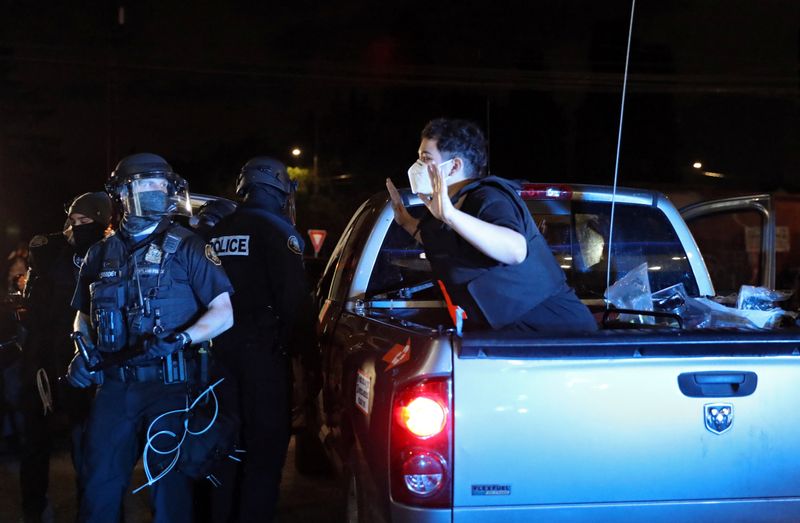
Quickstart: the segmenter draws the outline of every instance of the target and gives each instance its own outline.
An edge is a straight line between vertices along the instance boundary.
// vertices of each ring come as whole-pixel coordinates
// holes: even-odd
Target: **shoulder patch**
[[[217,266],[220,266],[222,263],[220,259],[217,255],[214,249],[211,244],[206,244],[205,249],[205,255],[207,259]]]
[[[46,235],[35,235],[29,243],[29,248],[35,248],[40,247],[47,244],[49,240]]]
[[[302,255],[302,250],[300,246],[300,242],[296,236],[293,235],[288,238],[287,242],[287,246],[291,252],[296,253],[294,254]]]

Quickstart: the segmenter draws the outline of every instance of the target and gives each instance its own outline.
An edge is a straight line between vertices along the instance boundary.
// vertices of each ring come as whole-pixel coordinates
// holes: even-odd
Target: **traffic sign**
[[[321,229],[310,229],[307,231],[310,238],[314,251],[314,255],[316,258],[326,237],[328,231]]]

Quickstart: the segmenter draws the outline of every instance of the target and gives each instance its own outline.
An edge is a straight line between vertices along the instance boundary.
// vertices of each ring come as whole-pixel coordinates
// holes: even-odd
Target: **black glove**
[[[191,344],[191,338],[185,331],[178,333],[172,333],[149,339],[146,343],[146,355],[151,358],[158,357],[163,357],[173,353]]]
[[[102,384],[102,371],[90,372],[87,368],[86,362],[84,358],[81,354],[76,354],[70,363],[68,369],[67,377],[68,381],[73,387],[82,388],[88,387],[92,384]]]

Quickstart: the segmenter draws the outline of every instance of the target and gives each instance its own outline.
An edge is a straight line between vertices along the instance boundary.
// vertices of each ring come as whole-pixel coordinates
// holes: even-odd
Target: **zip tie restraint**
[[[189,405],[187,396],[187,407],[165,412],[154,419],[149,425],[142,460],[147,482],[132,492],[137,493],[144,488],[152,485],[162,478],[174,468],[180,458],[180,449],[187,436],[200,436],[210,429],[216,421],[219,411],[219,402],[213,389],[225,380],[222,378],[209,386]],[[179,438],[175,432],[168,430],[163,430],[153,433],[154,426],[163,418],[172,414],[187,414],[204,399],[210,394],[214,401],[214,414],[209,422],[201,431],[191,431],[188,426],[189,420],[187,416],[183,421],[183,433]],[[151,472],[148,461],[148,453],[151,451],[161,455],[175,454],[170,463],[154,478]],[[160,436],[168,436],[179,440],[175,446],[167,450],[161,450],[155,447],[153,441]]]
[[[39,396],[43,406],[43,416],[53,412],[53,403],[51,390],[48,376],[44,368],[39,368],[36,373],[36,384]]]

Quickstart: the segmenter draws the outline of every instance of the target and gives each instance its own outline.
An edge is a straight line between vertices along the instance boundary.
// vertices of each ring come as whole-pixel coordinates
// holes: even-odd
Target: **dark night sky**
[[[6,250],[16,237],[59,228],[64,219],[60,204],[75,194],[98,189],[120,156],[146,150],[165,156],[198,192],[229,194],[238,168],[251,156],[268,153],[287,160],[291,146],[303,147],[305,166],[315,150],[322,179],[350,173],[351,185],[333,185],[312,208],[299,208],[301,228],[326,226],[335,231],[365,195],[381,190],[386,175],[405,185],[405,169],[414,161],[420,128],[432,117],[444,115],[472,118],[490,131],[492,173],[544,181],[611,183],[613,173],[622,75],[630,7],[628,2],[367,2],[244,2],[234,6],[143,0],[134,3],[104,2],[91,9],[5,0],[0,5],[0,242]],[[668,189],[701,186],[753,190],[800,189],[800,4],[795,0],[706,0],[659,2],[639,0],[636,13],[619,183]],[[696,160],[727,177],[720,181],[703,178],[689,167]],[[118,23],[119,7],[124,6],[125,24]]]

